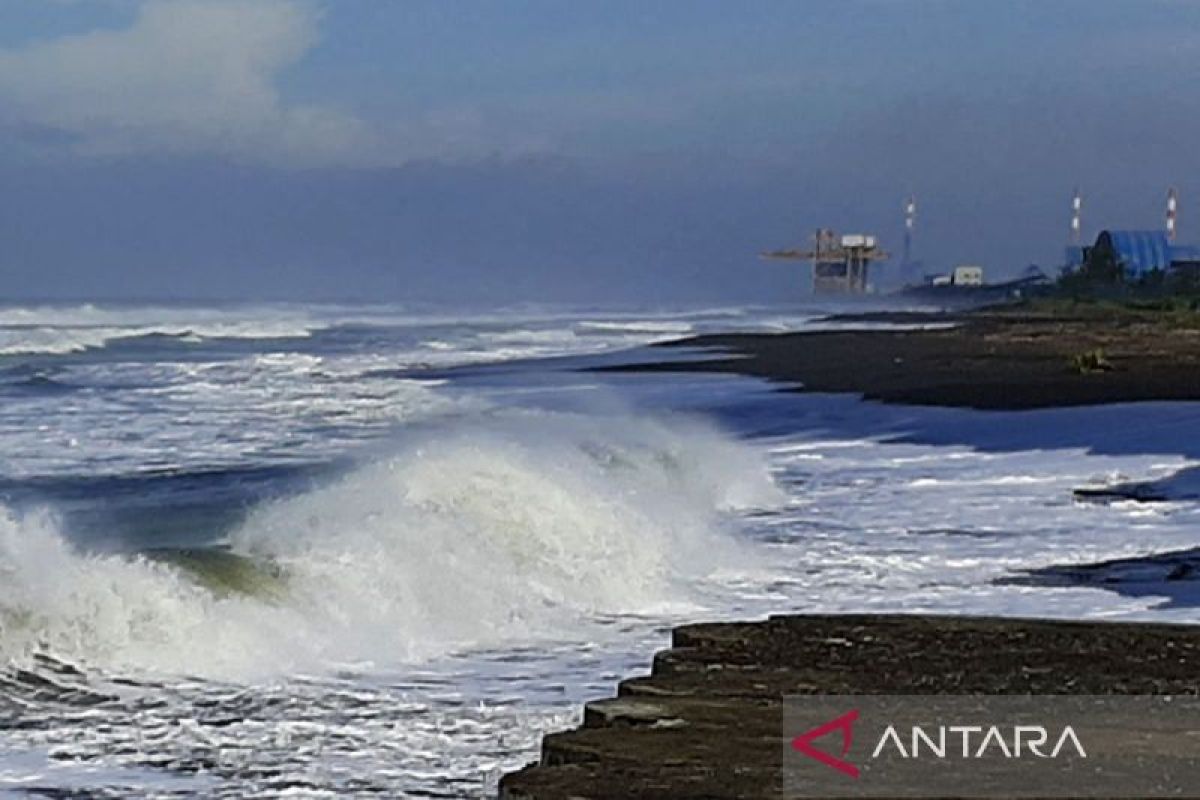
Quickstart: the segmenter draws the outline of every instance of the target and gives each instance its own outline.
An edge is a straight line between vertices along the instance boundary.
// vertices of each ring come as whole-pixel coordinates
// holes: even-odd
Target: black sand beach
[[[615,699],[590,703],[580,728],[545,737],[540,762],[503,779],[500,794],[508,800],[559,800],[589,798],[765,798],[781,796],[781,698],[793,694],[1194,694],[1200,691],[1200,627],[1133,623],[1104,623],[933,616],[785,616],[760,622],[690,625],[675,630],[672,648],[655,656],[651,675],[620,682]],[[791,384],[799,391],[846,392],[889,403],[1011,410],[1135,401],[1200,399],[1200,317],[1083,306],[1073,311],[1020,308],[957,314],[889,314],[853,317],[846,321],[894,321],[939,326],[919,329],[699,336],[658,346],[711,349],[718,355],[707,361],[665,362],[614,368],[631,371],[714,371],[752,375]],[[1046,582],[1045,576],[1030,576],[1028,584]]]
[[[672,361],[612,368],[629,371],[714,371],[751,375],[794,384],[807,391],[856,393],[868,398],[892,403],[1010,410],[1153,400],[1200,400],[1200,315],[1155,313],[1082,306],[1075,310],[1020,308],[958,314],[880,314],[846,318],[849,322],[878,320],[953,326],[912,330],[856,330],[767,334],[737,334],[691,337],[659,346],[701,348],[718,353],[712,360],[683,363]]]

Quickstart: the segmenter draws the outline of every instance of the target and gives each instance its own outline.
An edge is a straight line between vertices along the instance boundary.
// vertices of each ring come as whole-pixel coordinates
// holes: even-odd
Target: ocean
[[[610,309],[527,307],[468,313],[397,306],[61,304],[0,307],[0,795],[67,797],[488,797],[502,774],[536,758],[542,734],[577,724],[583,700],[611,695],[618,680],[643,672],[680,622],[824,611],[919,611],[1197,622],[1200,611],[1147,556],[1195,547],[1200,506],[1188,495],[1158,503],[1078,501],[1071,490],[1085,485],[1168,478],[1200,459],[1200,407],[1185,402],[1005,413],[885,406],[842,396],[800,393],[736,375],[596,371],[593,367],[704,356],[693,350],[652,348],[653,343],[705,332],[815,330],[833,325],[819,306]],[[1020,581],[1029,569],[1130,558],[1132,578],[1104,587]]]

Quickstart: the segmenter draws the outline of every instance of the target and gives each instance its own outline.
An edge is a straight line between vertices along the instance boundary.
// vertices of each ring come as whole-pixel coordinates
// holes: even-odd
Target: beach
[[[649,677],[629,677],[617,684],[615,697],[587,704],[581,727],[545,737],[539,762],[500,781],[503,800],[565,800],[569,798],[765,798],[782,796],[783,699],[790,695],[1016,694],[1031,695],[1196,694],[1195,672],[1200,665],[1200,630],[1191,625],[1052,621],[1020,617],[898,615],[773,616],[765,620],[676,627],[671,648],[655,655]],[[841,392],[892,405],[961,408],[988,412],[1001,432],[1027,423],[1042,432],[1045,414],[1078,406],[1200,400],[1200,325],[1195,314],[1171,315],[1087,306],[1074,309],[1004,308],[962,313],[887,312],[829,318],[844,324],[892,323],[906,328],[696,336],[657,345],[654,349],[702,354],[684,363],[676,359],[603,368],[619,371],[733,373],[767,379],[793,391],[829,394],[833,404]],[[1172,598],[1165,603],[1195,607],[1200,553],[1192,548],[1124,560],[1051,565],[997,582],[1028,586],[1093,586],[1120,592]],[[1167,502],[1174,496],[1151,483],[1095,492],[1107,500]],[[1110,424],[1100,419],[1066,437],[1076,445],[1102,448],[1111,436]],[[896,785],[897,796],[921,796],[917,786]],[[1090,490],[1076,490],[1076,499],[1092,499]],[[1137,405],[1111,406],[1136,414]],[[1147,449],[1171,446],[1147,441]],[[1054,448],[1053,434],[1040,440]]]
[[[999,410],[1012,410],[1141,401],[1200,399],[1200,315],[1141,312],[1092,305],[1060,306],[1049,309],[1014,307],[963,313],[881,313],[832,318],[847,323],[889,322],[914,326],[911,330],[835,330],[793,333],[696,336],[668,343],[667,348],[693,348],[709,352],[709,359],[684,365],[672,360],[628,367],[639,370],[706,370],[758,376],[817,392],[844,392],[891,403]]]
[[[853,392],[797,391],[793,380],[710,370],[695,342],[730,334],[764,342],[946,335],[955,319],[881,313],[849,320],[836,303],[663,309],[548,308],[465,312],[383,305],[33,305],[0,307],[0,571],[0,793],[134,797],[437,796],[495,798],[500,779],[549,753],[578,754],[560,734],[594,718],[586,706],[670,658],[653,656],[698,623],[760,621],[776,615],[912,614],[1177,624],[1197,620],[1192,561],[1200,510],[1181,479],[1200,457],[1200,413],[1193,402],[1174,400],[998,410],[864,401]],[[1108,491],[1143,484],[1148,502],[1076,497],[1079,488]],[[763,639],[750,637],[740,659],[768,663]],[[1126,367],[1119,345],[1107,346],[1114,374]]]

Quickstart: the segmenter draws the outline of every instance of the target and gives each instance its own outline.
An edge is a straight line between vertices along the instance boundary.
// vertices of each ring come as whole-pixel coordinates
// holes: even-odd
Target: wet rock
[[[1159,553],[1138,557],[1115,559],[1091,563],[1054,565],[1028,570],[1021,574],[999,579],[998,584],[1037,586],[1081,586],[1111,591],[1126,597],[1143,598],[1163,598],[1158,608],[1175,607],[1200,607],[1200,547],[1186,550]]]

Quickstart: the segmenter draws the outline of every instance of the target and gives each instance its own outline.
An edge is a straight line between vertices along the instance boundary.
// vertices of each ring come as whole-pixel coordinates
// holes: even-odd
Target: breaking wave
[[[237,678],[349,663],[392,663],[436,657],[453,650],[576,633],[581,624],[627,614],[661,613],[696,602],[704,577],[747,559],[726,530],[730,510],[776,504],[781,498],[758,451],[704,426],[661,423],[644,419],[538,415],[427,434],[328,485],[260,507],[231,535],[227,553],[129,557],[80,554],[68,544],[51,515],[0,514],[0,660],[19,660],[40,653],[103,669]]]
[[[578,327],[583,330],[589,330],[603,332],[638,333],[647,334],[682,335],[693,332],[695,327],[692,322],[685,320],[618,320],[614,321],[584,321],[579,323]]]
[[[194,342],[217,339],[246,339],[250,340],[307,338],[337,321],[315,316],[307,310],[285,306],[219,309],[160,306],[136,307],[107,307],[85,304],[76,306],[0,307],[0,355],[61,355],[102,348],[121,341],[155,338]]]
[[[123,327],[0,327],[0,355],[64,355],[105,347],[117,342],[152,338],[169,339],[193,343],[211,339],[285,339],[309,337],[323,326],[281,321],[277,322],[247,323],[162,323]]]

